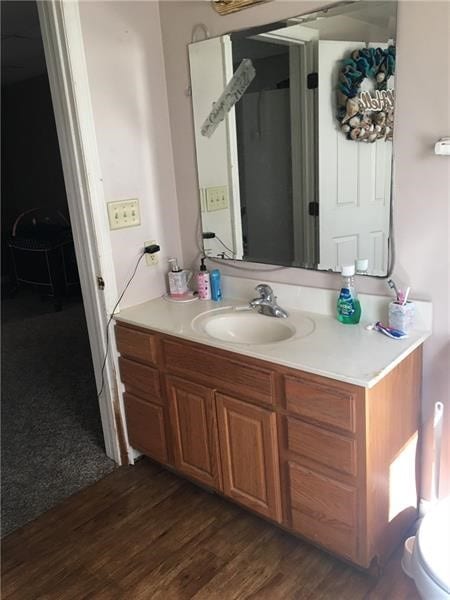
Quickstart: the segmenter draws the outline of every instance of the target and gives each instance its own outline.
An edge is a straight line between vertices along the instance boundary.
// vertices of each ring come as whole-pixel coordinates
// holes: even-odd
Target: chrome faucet
[[[261,295],[250,302],[250,307],[256,310],[261,314],[272,317],[287,318],[289,314],[276,303],[277,298],[274,295],[272,288],[266,284],[260,284],[254,289]]]

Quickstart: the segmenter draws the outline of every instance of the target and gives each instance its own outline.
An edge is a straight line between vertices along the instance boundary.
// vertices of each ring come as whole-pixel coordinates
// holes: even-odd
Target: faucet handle
[[[255,289],[260,295],[262,299],[268,300],[269,301],[273,301],[273,291],[272,289],[269,285],[261,283],[263,284],[258,284]]]

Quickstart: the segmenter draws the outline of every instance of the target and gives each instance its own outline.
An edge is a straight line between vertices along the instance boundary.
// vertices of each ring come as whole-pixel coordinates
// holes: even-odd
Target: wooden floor
[[[410,600],[418,600],[413,584],[401,571],[398,555],[391,561],[382,577],[377,581],[216,496],[208,493],[144,459],[135,466],[120,468],[101,481],[66,500],[60,505],[4,539],[2,551],[2,598],[22,600],[35,599],[155,599],[174,600],[191,598],[209,600],[249,599]]]

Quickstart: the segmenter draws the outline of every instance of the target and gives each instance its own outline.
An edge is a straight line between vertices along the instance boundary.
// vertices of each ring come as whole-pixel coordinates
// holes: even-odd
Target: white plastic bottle
[[[170,296],[177,298],[184,296],[188,291],[188,271],[183,270],[178,266],[178,262],[176,258],[170,258],[169,260],[170,270],[168,274],[169,288]]]
[[[368,275],[368,259],[356,259],[355,262],[355,270],[357,275]]]
[[[197,286],[198,296],[200,299],[209,300],[211,299],[210,275],[204,263],[205,257],[201,258],[201,263],[200,270],[196,277],[197,282]]]

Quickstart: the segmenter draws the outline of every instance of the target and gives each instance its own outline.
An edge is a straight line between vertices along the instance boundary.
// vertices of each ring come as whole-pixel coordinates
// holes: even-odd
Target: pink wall
[[[424,346],[423,420],[425,424],[424,464],[429,465],[430,451],[429,421],[434,401],[441,400],[446,403],[446,448],[444,466],[447,492],[450,490],[449,458],[450,438],[449,416],[450,364],[449,285],[449,175],[450,159],[433,155],[433,143],[439,138],[450,134],[449,93],[449,21],[450,3],[430,0],[410,2],[403,0],[398,3],[398,52],[396,126],[394,150],[396,169],[394,191],[395,233],[397,258],[394,276],[403,285],[411,285],[413,297],[432,300],[434,307],[433,336]],[[205,23],[211,36],[312,11],[326,3],[313,0],[272,1],[225,17],[218,16],[208,2],[173,1],[160,3],[161,22],[169,104],[173,151],[184,264],[195,266],[198,254],[196,236],[198,225],[198,206],[194,139],[190,98],[185,94],[189,83],[187,45],[191,40],[192,28],[196,23]],[[297,269],[282,269],[264,275],[264,280],[294,283],[336,289],[339,276]],[[386,294],[387,288],[384,281],[371,278],[361,282],[360,290],[368,293]],[[429,468],[424,469],[424,495],[429,491]],[[244,274],[259,281],[262,277],[260,272],[250,270]],[[222,272],[236,275],[243,274],[228,267]]]
[[[95,124],[106,202],[136,197],[140,200],[141,226],[110,232],[118,287],[120,291],[131,275],[140,251],[147,240],[157,240],[161,246],[159,265],[155,267],[146,267],[144,258],[135,277],[120,306],[137,304],[160,295],[166,290],[165,277],[167,269],[167,257],[180,254],[179,228],[172,154],[158,2],[107,2],[79,2],[80,14],[92,100]]]
[[[397,253],[396,272],[400,278],[407,278],[418,295],[432,300],[434,313],[433,336],[425,346],[424,362],[423,416],[428,428],[434,402],[440,400],[446,403],[446,425],[445,429],[443,477],[446,491],[450,491],[450,250],[449,244],[450,224],[450,158],[433,155],[433,145],[437,139],[450,134],[450,45],[450,3],[437,1],[411,2],[405,1],[400,3],[398,19],[398,62],[395,155],[396,174],[394,203],[397,228]],[[426,437],[425,465],[430,461],[430,439]],[[432,61],[427,60],[430,55],[436,58]]]

